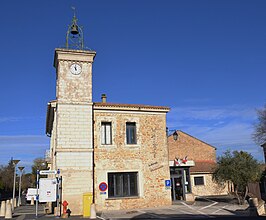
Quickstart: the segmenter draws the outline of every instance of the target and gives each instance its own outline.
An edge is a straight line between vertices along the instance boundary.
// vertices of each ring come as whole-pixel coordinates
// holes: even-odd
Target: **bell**
[[[76,24],[73,24],[71,27],[71,34],[75,35],[79,34],[78,27]]]

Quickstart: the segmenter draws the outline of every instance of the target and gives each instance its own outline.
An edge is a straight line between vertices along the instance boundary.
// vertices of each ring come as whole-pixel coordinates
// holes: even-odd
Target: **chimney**
[[[102,94],[101,99],[102,99],[102,103],[106,103],[106,98],[107,100],[106,94]]]

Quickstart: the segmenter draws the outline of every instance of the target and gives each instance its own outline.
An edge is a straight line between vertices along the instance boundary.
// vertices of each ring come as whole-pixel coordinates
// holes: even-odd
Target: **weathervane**
[[[78,19],[76,18],[76,14],[75,7],[70,7],[73,9],[74,17],[73,15],[71,26],[70,24],[67,31],[66,40],[66,48],[71,49],[76,49],[83,50],[84,48],[83,32],[82,27],[77,24]]]

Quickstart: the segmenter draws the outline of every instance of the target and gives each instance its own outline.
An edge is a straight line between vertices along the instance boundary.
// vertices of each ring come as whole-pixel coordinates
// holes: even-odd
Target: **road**
[[[104,220],[127,219],[168,219],[172,220],[185,219],[208,219],[212,218],[217,219],[234,219],[232,220],[241,219],[265,219],[265,216],[261,217],[250,217],[245,209],[247,208],[247,205],[241,206],[231,202],[226,201],[205,198],[201,199],[198,199],[195,203],[190,205],[186,203],[181,201],[169,206],[157,208],[136,209],[132,210],[106,211],[98,214],[98,219]],[[31,220],[36,219],[35,212],[35,206],[23,205],[23,206],[16,208],[12,219],[21,220]],[[44,220],[59,219],[52,215],[46,216],[42,205],[40,205],[38,211],[38,218]],[[83,218],[80,216],[71,216],[70,219],[90,219],[88,218]]]

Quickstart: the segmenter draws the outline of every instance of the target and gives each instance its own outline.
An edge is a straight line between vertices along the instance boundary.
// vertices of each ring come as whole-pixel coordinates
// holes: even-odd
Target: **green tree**
[[[241,151],[234,151],[231,153],[230,151],[226,151],[222,156],[218,157],[217,166],[213,174],[213,178],[217,183],[222,184],[229,182],[233,183],[234,187],[234,193],[238,200],[239,204],[243,204],[243,203],[246,198],[248,191],[248,184],[250,183],[259,181],[262,172],[259,164],[257,160],[253,158],[251,154]]]
[[[11,192],[13,188],[14,174],[14,166],[12,160],[10,160],[7,166],[3,166],[1,170],[0,177],[1,175],[1,181],[3,185],[3,188],[5,192]]]
[[[37,158],[33,161],[32,170],[32,174],[31,179],[32,177],[31,181],[33,182],[36,182],[37,174],[37,170],[46,170],[47,168],[47,164],[44,158]]]
[[[255,125],[255,130],[253,134],[253,138],[256,143],[260,145],[266,143],[266,104],[263,109],[259,110],[257,110],[257,114],[258,118],[257,123]]]

